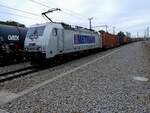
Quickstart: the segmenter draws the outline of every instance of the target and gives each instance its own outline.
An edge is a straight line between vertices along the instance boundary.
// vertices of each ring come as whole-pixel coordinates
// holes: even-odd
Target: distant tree
[[[4,22],[5,21],[0,21],[0,24],[13,26],[23,27],[27,27],[25,25],[15,21],[10,21],[12,20],[8,21]]]
[[[125,37],[125,36],[124,32],[121,31],[116,35],[120,36]]]
[[[102,33],[106,32],[103,30],[98,31],[101,33]]]

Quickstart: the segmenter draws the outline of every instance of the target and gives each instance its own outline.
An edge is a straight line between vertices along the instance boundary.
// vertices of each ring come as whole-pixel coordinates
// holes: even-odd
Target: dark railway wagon
[[[23,59],[24,41],[26,36],[27,30],[27,28],[18,27],[16,26],[0,25],[0,63],[5,62],[17,60],[19,60]]]
[[[119,45],[123,45],[124,43],[124,36],[117,36],[118,42]]]
[[[124,40],[125,42],[124,38],[126,37],[124,33],[123,32],[119,32],[117,35],[118,44],[121,45],[125,44],[125,43]]]

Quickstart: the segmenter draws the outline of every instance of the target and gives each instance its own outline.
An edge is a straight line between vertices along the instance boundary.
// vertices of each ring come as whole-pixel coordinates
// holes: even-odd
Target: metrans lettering
[[[74,36],[74,44],[88,44],[95,43],[95,36],[82,35],[76,34]]]

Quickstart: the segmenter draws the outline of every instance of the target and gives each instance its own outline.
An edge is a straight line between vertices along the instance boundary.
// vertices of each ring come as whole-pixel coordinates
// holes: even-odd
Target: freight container
[[[100,31],[102,39],[103,48],[112,48],[117,46],[117,39],[116,35],[113,35],[107,32],[101,31]]]
[[[126,37],[124,33],[120,31],[117,35],[118,43],[119,45],[123,45],[124,43],[124,38]]]
[[[112,47],[116,47],[117,45],[117,39],[116,35],[110,35],[111,37],[111,43]]]
[[[129,42],[128,37],[124,37],[124,44],[127,44]]]
[[[102,40],[102,47],[104,48],[108,48],[107,45],[108,47],[107,37],[107,33],[103,31],[100,31],[101,36]]]
[[[117,36],[118,43],[119,45],[123,45],[124,43],[124,36]]]

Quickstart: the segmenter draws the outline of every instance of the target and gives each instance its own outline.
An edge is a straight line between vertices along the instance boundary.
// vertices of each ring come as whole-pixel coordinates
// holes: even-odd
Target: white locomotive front
[[[25,49],[28,54],[33,58],[42,58],[47,59],[55,57],[57,55],[71,53],[86,50],[97,48],[102,48],[102,41],[100,35],[96,32],[85,28],[79,27],[72,27],[69,25],[62,23],[44,23],[46,24],[35,25],[31,26],[28,30],[27,35],[25,41]]]

